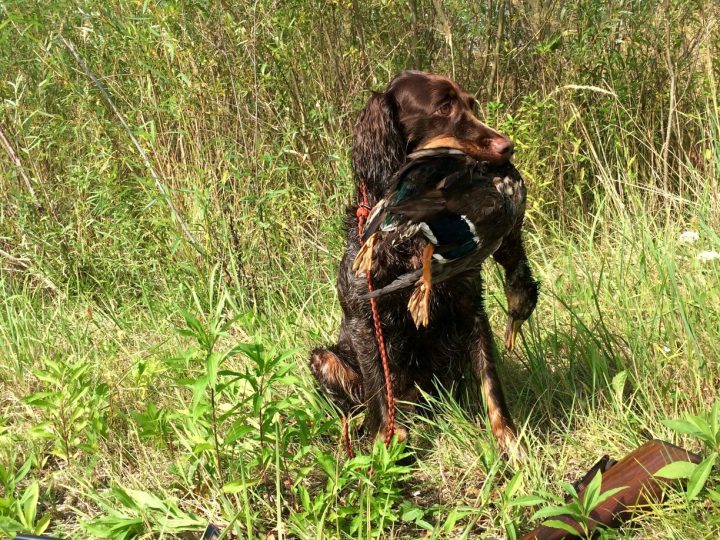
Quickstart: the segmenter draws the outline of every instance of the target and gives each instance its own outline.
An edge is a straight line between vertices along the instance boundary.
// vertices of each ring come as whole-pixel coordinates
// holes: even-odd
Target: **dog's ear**
[[[381,197],[391,176],[403,163],[406,156],[406,143],[397,119],[397,106],[392,96],[386,93],[373,93],[365,108],[360,114],[353,131],[352,160],[356,181],[364,181],[375,202]]]

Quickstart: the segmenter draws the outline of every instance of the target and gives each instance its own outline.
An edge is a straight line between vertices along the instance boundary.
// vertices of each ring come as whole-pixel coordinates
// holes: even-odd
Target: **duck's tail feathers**
[[[483,260],[485,259],[487,255],[483,256],[477,256],[467,257],[441,262],[435,258],[432,262],[432,284],[438,284],[453,278],[458,275],[475,269],[479,269]],[[365,295],[366,298],[377,297],[404,289],[415,285],[423,273],[423,268],[402,275],[386,286]]]

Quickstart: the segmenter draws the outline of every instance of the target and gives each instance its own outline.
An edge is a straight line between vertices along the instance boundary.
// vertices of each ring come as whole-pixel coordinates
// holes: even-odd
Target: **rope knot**
[[[356,211],[356,217],[360,220],[365,221],[368,217],[370,214],[370,208],[367,204],[363,204],[361,203],[358,207]]]

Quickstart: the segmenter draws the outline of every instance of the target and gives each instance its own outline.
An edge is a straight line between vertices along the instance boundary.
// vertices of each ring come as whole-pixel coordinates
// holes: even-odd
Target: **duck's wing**
[[[467,155],[455,149],[439,148],[419,151],[411,155],[409,162],[395,174],[388,195],[379,201],[372,210],[365,225],[362,240],[364,241],[388,223],[410,221],[418,223],[430,218],[446,208],[444,189],[464,179],[468,172],[480,165]]]
[[[438,240],[436,247],[437,258],[433,260],[431,270],[433,284],[437,284],[474,269],[478,269],[484,260],[493,254],[501,244],[503,239],[511,231],[515,218],[515,209],[512,199],[498,190],[491,179],[487,177],[475,177],[470,189],[460,184],[456,185],[459,191],[443,193],[447,200],[445,215],[456,217],[455,221],[447,220],[449,224],[465,222],[471,224],[473,236],[463,238],[463,245],[456,244],[454,231],[444,231],[440,228],[444,220],[440,219],[430,223]],[[415,285],[422,274],[422,268],[402,275],[387,286],[373,292],[370,296],[379,296]]]
[[[445,262],[441,262],[437,260],[433,260],[431,268],[433,284],[438,284],[464,273],[473,270],[477,270],[483,261],[492,255],[493,252],[499,247],[501,239],[496,242],[476,247],[471,255],[465,256]],[[366,297],[377,297],[407,288],[415,286],[423,273],[423,268],[419,269],[403,274],[386,286],[368,293]]]

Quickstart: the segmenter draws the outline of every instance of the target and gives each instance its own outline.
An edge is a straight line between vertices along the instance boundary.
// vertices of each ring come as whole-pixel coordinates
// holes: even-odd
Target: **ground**
[[[576,480],[606,452],[617,459],[652,437],[673,441],[708,458],[686,485],[615,533],[618,538],[716,538],[720,533],[720,474],[716,460],[720,429],[711,420],[720,385],[720,172],[717,13],[686,1],[657,8],[628,2],[584,2],[571,6],[516,6],[511,3],[357,2],[141,3],[123,0],[107,5],[87,0],[36,8],[20,2],[0,3],[0,354],[0,535],[32,530],[66,538],[196,538],[210,521],[239,538],[515,538],[543,520],[533,513],[556,504],[564,482]],[[408,445],[369,448],[354,441],[355,459],[344,455],[338,414],[313,388],[306,351],[334,340],[341,315],[334,289],[346,205],[353,204],[349,157],[351,126],[371,90],[381,90],[395,72],[409,66],[449,74],[478,95],[481,117],[517,142],[516,162],[530,189],[525,244],[541,289],[540,301],[513,354],[501,354],[499,370],[530,457],[525,463],[508,463],[497,449],[478,400],[458,404],[447,394],[429,403],[432,413],[415,416]],[[486,266],[488,310],[500,346],[505,315],[500,268],[490,261]],[[149,158],[153,176],[111,107],[60,38],[71,43],[97,78]],[[691,415],[702,429],[679,422]]]

